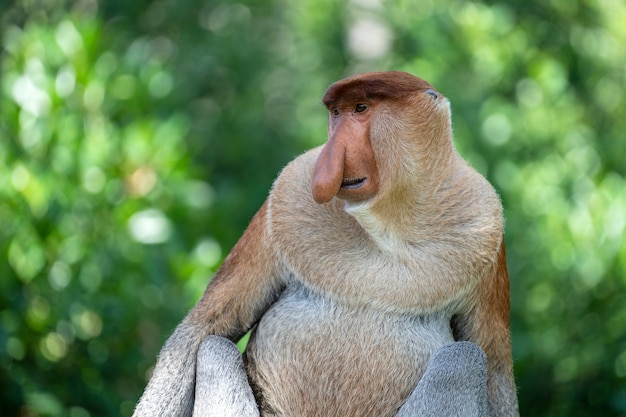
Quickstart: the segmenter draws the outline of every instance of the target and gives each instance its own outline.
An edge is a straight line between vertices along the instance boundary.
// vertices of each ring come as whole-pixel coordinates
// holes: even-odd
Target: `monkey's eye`
[[[363,112],[368,109],[367,105],[360,103],[355,106],[355,112],[358,113]]]
[[[340,113],[337,107],[333,107],[335,108],[332,108],[332,111],[333,115],[338,116],[339,116]]]
[[[432,97],[432,98],[437,99],[439,97],[437,93],[433,90],[432,89],[428,89],[424,91],[426,93]]]

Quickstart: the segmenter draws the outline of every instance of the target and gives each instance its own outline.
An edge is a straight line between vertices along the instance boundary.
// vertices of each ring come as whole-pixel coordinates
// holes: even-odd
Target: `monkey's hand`
[[[212,335],[207,337],[200,347],[197,357],[197,366],[193,417],[259,417],[259,411],[249,384],[241,356],[235,344],[229,340],[221,337]]]
[[[486,356],[478,346],[470,342],[455,342],[439,348],[432,356],[425,374],[407,401],[400,410],[396,417],[482,417],[490,415],[487,397],[487,367]]]

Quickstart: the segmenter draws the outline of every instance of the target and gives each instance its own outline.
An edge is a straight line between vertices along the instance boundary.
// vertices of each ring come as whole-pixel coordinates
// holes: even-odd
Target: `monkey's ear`
[[[427,89],[423,91],[434,99],[438,99],[439,97],[439,95],[435,90],[431,89]]]

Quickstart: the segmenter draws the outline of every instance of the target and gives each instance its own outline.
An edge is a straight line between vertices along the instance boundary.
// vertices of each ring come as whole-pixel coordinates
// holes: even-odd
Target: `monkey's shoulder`
[[[312,176],[315,164],[323,146],[312,149],[296,157],[285,166],[275,181],[272,190],[272,195],[276,201],[284,201],[287,203],[298,203],[303,204],[314,203],[311,193],[311,184]],[[305,199],[301,199],[305,193],[309,197]]]

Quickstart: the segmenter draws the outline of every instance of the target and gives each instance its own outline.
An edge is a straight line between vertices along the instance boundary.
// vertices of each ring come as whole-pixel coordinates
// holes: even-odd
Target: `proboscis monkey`
[[[457,154],[452,141],[449,101],[425,81],[400,71],[356,75],[331,85],[322,99],[329,112],[329,142],[294,159],[276,179],[271,193],[198,302],[163,347],[150,382],[137,407],[135,416],[191,415],[193,408],[197,351],[209,334],[235,340],[254,327],[245,355],[247,372],[262,416],[301,417],[395,416],[419,383],[434,352],[454,341],[473,341],[487,356],[488,414],[496,416],[518,415],[509,336],[509,284],[506,264],[501,203],[492,186]]]

